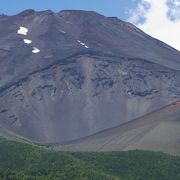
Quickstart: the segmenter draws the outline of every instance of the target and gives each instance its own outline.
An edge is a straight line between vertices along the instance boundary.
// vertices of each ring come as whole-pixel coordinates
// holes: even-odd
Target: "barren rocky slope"
[[[56,144],[52,146],[56,149],[72,151],[96,151],[94,152],[101,151],[116,151],[129,150],[140,149],[149,150],[160,151],[172,154],[180,155],[180,101],[179,101],[159,110],[149,114],[141,118],[132,121],[111,129],[103,131],[94,135],[61,145]]]
[[[58,13],[54,13],[50,11],[38,12],[32,10],[28,10],[14,16],[0,16],[0,123],[1,127],[5,128],[27,138],[35,141],[51,143],[64,142],[80,138],[91,135],[100,131],[120,125],[158,109],[180,99],[180,52],[157,40],[149,36],[131,24],[122,21],[116,18],[111,18],[105,17],[94,12],[78,11],[62,11]],[[18,34],[19,28],[24,28],[25,32]]]

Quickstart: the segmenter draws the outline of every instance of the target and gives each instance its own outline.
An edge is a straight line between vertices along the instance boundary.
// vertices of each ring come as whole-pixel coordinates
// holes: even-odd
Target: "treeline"
[[[13,142],[4,141],[0,141],[0,179],[9,180],[60,180],[104,180],[171,180],[180,180],[180,157],[171,156],[161,153],[142,151],[114,152],[104,153],[86,153],[56,152],[43,149],[45,148],[30,145]]]

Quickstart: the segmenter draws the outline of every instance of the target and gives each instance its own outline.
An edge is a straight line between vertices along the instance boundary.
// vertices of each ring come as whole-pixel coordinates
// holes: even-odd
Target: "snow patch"
[[[86,48],[89,48],[87,45],[79,40],[77,40],[77,42]]]
[[[40,50],[38,48],[34,47],[33,48],[32,53],[35,53],[36,54],[40,52]]]
[[[19,31],[18,29],[17,34],[26,35],[27,35],[28,31],[28,28],[24,27],[19,27]],[[38,48],[34,47],[33,48],[32,53],[36,54],[40,52],[40,50]],[[26,39],[24,39],[24,43],[27,44],[31,44],[32,42],[32,40]]]
[[[24,43],[27,44],[31,44],[32,42],[32,41],[28,39],[24,39]]]
[[[28,28],[23,27],[19,27],[19,31],[18,29],[17,34],[26,35],[27,35],[28,31]]]
[[[130,97],[132,95],[132,91],[129,91],[127,92]]]
[[[79,40],[77,40],[80,44],[84,46],[86,44],[83,43]]]
[[[62,30],[60,30],[61,33],[66,34],[66,32]]]

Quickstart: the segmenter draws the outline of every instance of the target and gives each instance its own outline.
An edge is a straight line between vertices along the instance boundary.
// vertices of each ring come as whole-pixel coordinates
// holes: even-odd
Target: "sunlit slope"
[[[161,151],[173,154],[180,154],[180,102],[177,102],[160,110],[150,114],[141,118],[120,126],[109,130],[104,131],[93,136],[88,137],[78,141],[76,141],[69,145],[59,146],[58,148],[66,150],[70,150],[93,151],[113,151],[122,150],[141,149],[150,150]]]

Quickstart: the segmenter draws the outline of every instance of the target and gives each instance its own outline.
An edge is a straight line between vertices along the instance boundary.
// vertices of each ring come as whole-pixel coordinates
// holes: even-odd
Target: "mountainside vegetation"
[[[0,179],[8,180],[31,180],[35,179],[52,180],[58,179],[69,180],[82,180],[80,179],[86,180],[90,179],[91,180],[107,180],[146,180],[180,180],[180,157],[172,156],[158,152],[142,151],[138,150],[123,152],[94,153],[82,152],[57,152],[50,150],[48,150],[43,147],[34,146],[15,142],[6,141],[2,140],[0,143]]]

